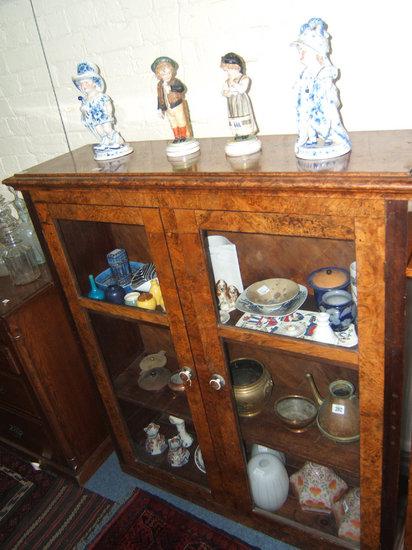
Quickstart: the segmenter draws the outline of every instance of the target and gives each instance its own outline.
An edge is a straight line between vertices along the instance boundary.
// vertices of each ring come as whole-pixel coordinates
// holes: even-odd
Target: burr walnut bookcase
[[[122,467],[127,472],[301,548],[349,548],[355,545],[339,538],[333,516],[303,512],[292,491],[283,507],[273,513],[259,509],[252,501],[246,466],[254,442],[284,452],[290,474],[309,460],[330,467],[351,486],[361,486],[361,548],[390,548],[395,534],[399,464],[399,432],[402,396],[407,240],[407,202],[412,196],[412,131],[354,133],[351,156],[318,163],[298,162],[293,153],[294,136],[263,136],[263,151],[249,158],[226,159],[224,152],[225,139],[201,139],[201,156],[167,161],[164,141],[133,143],[134,154],[105,163],[94,162],[90,145],[11,177],[5,183],[23,191],[35,208],[108,413]],[[308,273],[321,266],[347,266],[356,259],[358,274],[358,346],[347,348],[236,327],[241,312],[233,311],[227,324],[220,323],[207,241],[208,235],[223,235],[235,244],[244,287],[268,277],[286,277],[306,286]],[[360,442],[338,444],[322,435],[315,424],[300,435],[287,430],[274,416],[274,401],[285,394],[311,395],[304,373],[311,371],[323,396],[332,380],[343,379],[353,382],[360,397]],[[96,275],[107,269],[106,253],[118,246],[127,249],[130,260],[155,263],[167,313],[88,300],[88,274]],[[228,364],[237,357],[255,358],[266,366],[274,382],[273,395],[263,411],[255,417],[238,416]],[[167,438],[175,434],[168,415],[180,416],[195,439],[187,466],[171,469],[164,455],[152,456],[144,451],[145,426],[156,421]],[[168,386],[157,392],[142,389],[139,383],[141,358],[165,349],[170,372],[185,371],[186,391],[174,393]],[[313,310],[314,300],[310,294],[302,309]],[[199,468],[198,444],[202,452],[206,473]],[[217,374],[226,384],[211,382]]]

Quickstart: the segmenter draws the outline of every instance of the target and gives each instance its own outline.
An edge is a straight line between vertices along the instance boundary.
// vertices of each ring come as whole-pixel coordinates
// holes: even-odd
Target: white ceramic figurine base
[[[93,145],[94,159],[99,161],[104,160],[109,160],[127,155],[133,152],[133,148],[126,143],[118,147],[112,148],[108,147],[103,149],[98,145]]]
[[[305,145],[300,146],[296,144],[295,149],[295,153],[296,157],[306,160],[314,160],[329,159],[336,158],[342,156],[351,151],[351,145],[346,142],[342,142],[344,143],[339,143],[328,145],[317,144],[313,145],[303,144]]]
[[[183,142],[175,143],[171,142],[167,145],[166,149],[166,153],[168,157],[183,157],[194,153],[200,150],[200,145],[198,141],[194,139],[190,138]]]
[[[225,152],[227,156],[241,156],[250,155],[256,153],[260,151],[262,147],[261,141],[257,137],[253,136],[243,140],[237,140],[239,141],[232,140],[228,142],[225,147]]]

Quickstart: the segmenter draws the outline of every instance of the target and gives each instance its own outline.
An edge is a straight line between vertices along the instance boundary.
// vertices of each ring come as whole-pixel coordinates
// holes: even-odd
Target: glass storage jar
[[[2,257],[14,285],[23,285],[31,282],[37,279],[40,275],[40,269],[37,265],[33,248],[24,243],[18,222],[12,215],[9,207],[3,200],[0,205],[0,240],[3,246],[1,250]]]

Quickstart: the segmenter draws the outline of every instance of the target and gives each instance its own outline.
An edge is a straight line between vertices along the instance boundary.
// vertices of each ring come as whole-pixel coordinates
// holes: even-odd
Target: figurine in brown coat
[[[175,138],[173,143],[180,143],[186,141],[188,133],[188,123],[185,105],[184,94],[186,89],[184,85],[176,76],[178,65],[175,61],[168,57],[164,56],[158,58],[152,63],[151,68],[159,80],[157,88],[158,102],[158,108],[163,118],[166,115],[172,128]]]

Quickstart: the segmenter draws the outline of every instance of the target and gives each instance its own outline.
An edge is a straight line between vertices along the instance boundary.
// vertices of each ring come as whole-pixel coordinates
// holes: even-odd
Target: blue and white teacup
[[[319,307],[320,311],[323,311],[329,314],[329,322],[332,328],[336,332],[340,332],[346,330],[350,324],[355,322],[356,316],[356,305],[353,300],[352,296],[349,292],[342,290],[333,290],[323,294]]]

